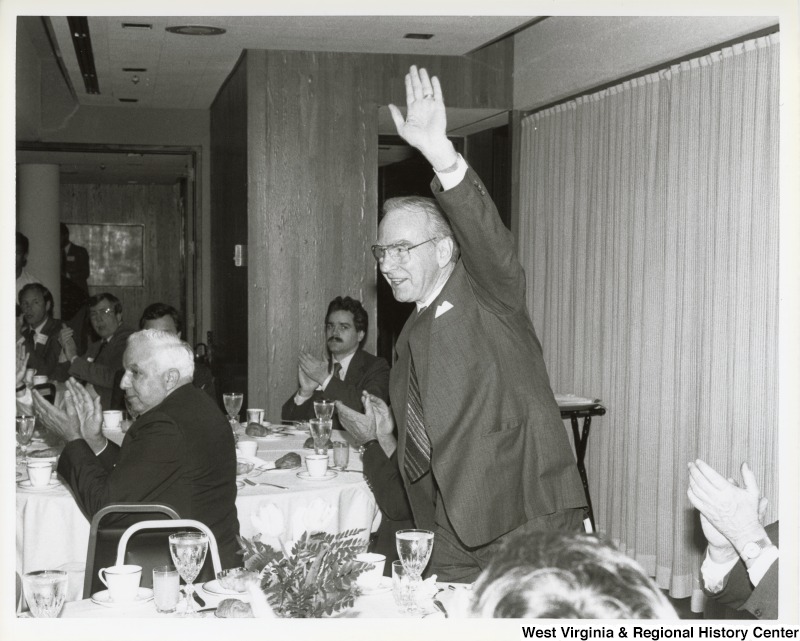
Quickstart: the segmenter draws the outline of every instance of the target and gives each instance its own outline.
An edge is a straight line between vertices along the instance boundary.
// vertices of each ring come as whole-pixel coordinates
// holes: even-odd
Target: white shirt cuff
[[[779,556],[779,551],[777,547],[773,545],[764,549],[750,568],[748,568],[748,572],[752,586],[757,586],[761,580]]]
[[[467,172],[468,166],[466,162],[459,153],[456,163],[458,167],[453,171],[444,173],[435,172],[444,190],[446,191],[455,187],[463,180]]]
[[[706,550],[705,558],[701,566],[701,573],[706,590],[712,593],[717,593],[722,589],[724,580],[727,575],[740,559],[737,555],[727,562],[723,563],[712,562]]]

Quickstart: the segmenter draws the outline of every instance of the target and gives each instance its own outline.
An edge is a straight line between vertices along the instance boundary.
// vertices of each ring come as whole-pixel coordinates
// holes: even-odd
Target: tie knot
[[[337,378],[340,378],[340,374],[342,367],[341,363],[337,362],[334,362],[333,369],[333,376]]]

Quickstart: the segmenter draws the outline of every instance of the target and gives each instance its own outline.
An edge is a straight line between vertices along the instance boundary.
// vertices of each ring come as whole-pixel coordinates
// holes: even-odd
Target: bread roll
[[[253,618],[253,613],[250,604],[237,599],[229,599],[231,598],[220,601],[217,607],[216,614],[217,618]]]
[[[245,432],[248,436],[252,436],[259,437],[267,436],[271,431],[266,427],[254,422],[252,422],[247,425]]]
[[[300,456],[296,453],[290,452],[275,461],[275,467],[281,469],[290,469],[298,467],[301,465],[301,460]]]

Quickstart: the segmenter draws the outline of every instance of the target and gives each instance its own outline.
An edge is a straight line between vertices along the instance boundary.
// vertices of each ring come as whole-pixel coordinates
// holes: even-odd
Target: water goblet
[[[66,600],[67,591],[68,575],[66,571],[41,570],[24,574],[22,578],[24,594],[29,608],[33,616],[37,618],[57,618]]]
[[[223,394],[223,400],[228,416],[228,418],[231,423],[234,430],[238,421],[239,414],[243,401],[243,393],[237,393],[227,393]]]
[[[199,573],[204,563],[208,547],[208,538],[206,534],[198,532],[181,532],[169,535],[169,549],[175,566],[185,582],[186,604],[186,616],[194,616],[196,612],[192,596],[194,591],[193,582]]]
[[[399,558],[402,562],[403,566],[407,569],[412,580],[419,580],[430,558],[432,551],[434,536],[433,531],[418,529],[406,529],[396,532],[396,544]]]
[[[35,417],[31,415],[18,415],[16,418],[16,428],[17,440],[20,446],[22,458],[27,457],[27,448],[32,439],[35,426]]]
[[[335,467],[342,471],[346,470],[349,459],[350,448],[348,443],[339,441],[337,441],[332,443],[333,449],[333,461]]]
[[[317,418],[323,420],[331,420],[335,409],[335,405],[332,401],[324,400],[314,401],[314,410]]]
[[[309,421],[314,444],[315,454],[327,454],[327,445],[332,429],[332,420],[316,419],[310,419]]]

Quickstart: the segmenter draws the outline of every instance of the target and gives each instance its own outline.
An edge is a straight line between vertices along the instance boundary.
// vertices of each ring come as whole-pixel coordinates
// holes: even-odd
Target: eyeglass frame
[[[398,251],[405,250],[405,257],[401,259],[399,253],[396,257],[392,257],[392,260],[398,263],[405,263],[408,259],[408,254],[411,250],[421,246],[429,242],[440,240],[442,237],[436,236],[409,247],[405,247],[402,243],[397,243],[390,245],[380,245],[376,244],[371,246],[371,249],[373,256],[378,263],[385,259],[390,250],[394,250]],[[380,257],[376,253],[377,250],[383,253]]]
[[[102,310],[89,310],[89,318],[108,318],[116,313],[113,306]]]

